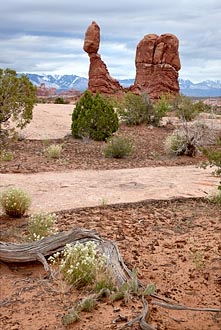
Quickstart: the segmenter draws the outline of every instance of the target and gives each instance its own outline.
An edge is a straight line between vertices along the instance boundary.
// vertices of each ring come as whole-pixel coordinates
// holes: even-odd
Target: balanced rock
[[[113,94],[118,95],[123,93],[123,88],[117,80],[112,78],[110,75],[106,65],[102,60],[100,55],[97,53],[99,48],[100,42],[100,29],[96,22],[92,22],[92,23],[88,28],[85,35],[84,48],[83,46],[84,51],[88,53],[90,60],[89,76],[88,89],[93,93],[100,92],[98,93],[113,95]]]
[[[97,23],[93,21],[91,25],[88,28],[85,34],[84,46],[83,47],[84,51],[88,53],[89,54],[93,53],[97,53],[99,48],[100,42],[100,28]]]

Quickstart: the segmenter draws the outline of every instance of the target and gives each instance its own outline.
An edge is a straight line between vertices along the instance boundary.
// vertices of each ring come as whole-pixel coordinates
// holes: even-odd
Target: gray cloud
[[[162,34],[168,32],[176,34],[180,41],[180,53],[182,68],[179,75],[185,79],[189,78],[195,82],[207,79],[221,79],[220,69],[221,65],[221,29],[220,25],[221,15],[221,5],[220,0],[181,0],[177,1],[171,0],[156,0],[150,3],[146,0],[139,0],[133,3],[127,0],[109,1],[98,0],[90,1],[82,0],[78,2],[73,0],[64,0],[57,3],[53,0],[33,2],[26,0],[9,0],[1,4],[0,21],[0,66],[12,68],[19,72],[72,73],[87,77],[89,63],[87,54],[82,49],[85,31],[93,19],[101,26],[101,43],[99,52],[106,63],[111,74],[116,78],[133,78],[135,73],[135,65],[134,65],[136,46],[145,34],[152,33]]]

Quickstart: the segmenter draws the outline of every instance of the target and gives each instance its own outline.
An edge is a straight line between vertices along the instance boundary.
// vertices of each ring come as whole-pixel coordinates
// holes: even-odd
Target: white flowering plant
[[[2,208],[6,215],[16,218],[18,218],[24,215],[25,213],[29,208],[31,204],[31,200],[27,193],[25,192],[21,189],[16,187],[13,187],[6,190],[1,194],[0,199],[0,204]]]
[[[55,213],[47,214],[43,212],[42,212],[31,215],[29,218],[29,223],[27,227],[27,230],[28,240],[32,241],[36,241],[44,238],[45,237],[55,234],[57,231],[56,223],[57,219],[57,217]]]
[[[82,243],[78,242],[74,245],[70,244],[66,244],[64,251],[60,255],[59,252],[48,258],[55,265],[58,261],[58,259],[61,255],[60,265],[60,269],[66,281],[70,284],[77,288],[81,288],[81,287],[95,283],[100,273],[105,270],[106,263],[106,259],[105,255],[99,253],[97,248],[97,244],[92,241],[88,241],[90,242]]]

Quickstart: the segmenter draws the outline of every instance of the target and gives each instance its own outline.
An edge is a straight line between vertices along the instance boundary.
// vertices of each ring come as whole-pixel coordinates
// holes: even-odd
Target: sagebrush
[[[46,148],[45,148],[44,152],[47,157],[53,159],[59,159],[61,157],[63,146],[62,144],[52,144],[50,145]]]
[[[129,156],[133,151],[134,146],[133,143],[129,138],[121,136],[115,136],[107,140],[107,143],[103,149],[103,154],[104,152],[105,157],[110,158],[123,158]]]

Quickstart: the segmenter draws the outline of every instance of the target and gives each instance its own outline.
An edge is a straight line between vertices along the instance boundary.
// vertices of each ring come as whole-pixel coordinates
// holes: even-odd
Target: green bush
[[[32,117],[32,112],[33,108],[37,101],[36,94],[36,88],[29,80],[27,76],[23,75],[19,77],[15,71],[8,68],[4,70],[0,68],[0,140],[8,136],[15,131],[16,128],[23,128],[31,121]],[[12,121],[14,129],[12,129],[11,125]]]
[[[166,115],[170,108],[170,106],[167,96],[162,96],[154,105],[146,94],[137,95],[130,92],[128,92],[124,97],[121,103],[118,111],[121,118],[123,122],[129,126],[143,124],[141,123],[151,124],[155,126],[159,126],[160,121],[162,117]]]
[[[100,141],[105,140],[110,137],[113,133],[117,131],[118,127],[118,117],[114,110],[113,105],[106,99],[97,93],[94,97],[90,91],[86,91],[77,104],[72,114],[72,126],[71,124],[72,135],[76,138],[89,138]]]
[[[110,158],[123,158],[130,155],[132,153],[133,149],[133,142],[129,139],[125,137],[120,136],[116,136],[114,137],[113,137],[108,140],[106,145],[103,150],[105,157]]]
[[[64,104],[65,102],[63,98],[61,97],[57,97],[54,102],[56,104]]]
[[[202,110],[202,106],[201,102],[194,103],[191,98],[183,95],[181,95],[176,99],[175,104],[176,114],[181,120],[186,121],[191,121],[196,118],[196,117]]]
[[[0,161],[3,161],[8,162],[13,160],[13,153],[10,152],[5,150],[0,150]]]
[[[204,164],[204,167],[208,166],[212,167],[216,167],[215,168],[214,174],[220,176],[220,182],[218,188],[220,191],[218,198],[220,198],[221,188],[221,139],[218,139],[217,142],[216,147],[215,149],[207,148],[205,147],[201,149],[203,153],[206,157],[208,159],[208,163]]]
[[[23,216],[25,213],[29,208],[31,204],[31,200],[27,193],[25,193],[22,189],[14,187],[8,189],[1,194],[0,199],[0,203],[6,215],[17,218]]]
[[[152,104],[148,97],[134,94],[130,92],[126,93],[119,107],[118,111],[122,121],[126,124],[130,126],[134,125],[138,125],[144,123],[148,123],[150,120],[150,112],[152,112]]]
[[[153,113],[150,119],[150,122],[155,126],[159,126],[160,122],[161,119],[167,115],[167,114],[171,109],[171,103],[170,99],[166,95],[162,95],[154,105],[153,108]]]
[[[97,302],[96,298],[94,297],[88,297],[86,298],[85,298],[78,303],[76,307],[77,311],[80,312],[84,311],[87,312],[91,312],[95,309]]]
[[[194,102],[194,107],[195,111],[199,113],[204,112],[211,112],[212,108],[212,106],[204,103],[202,100],[198,100],[200,101]]]

